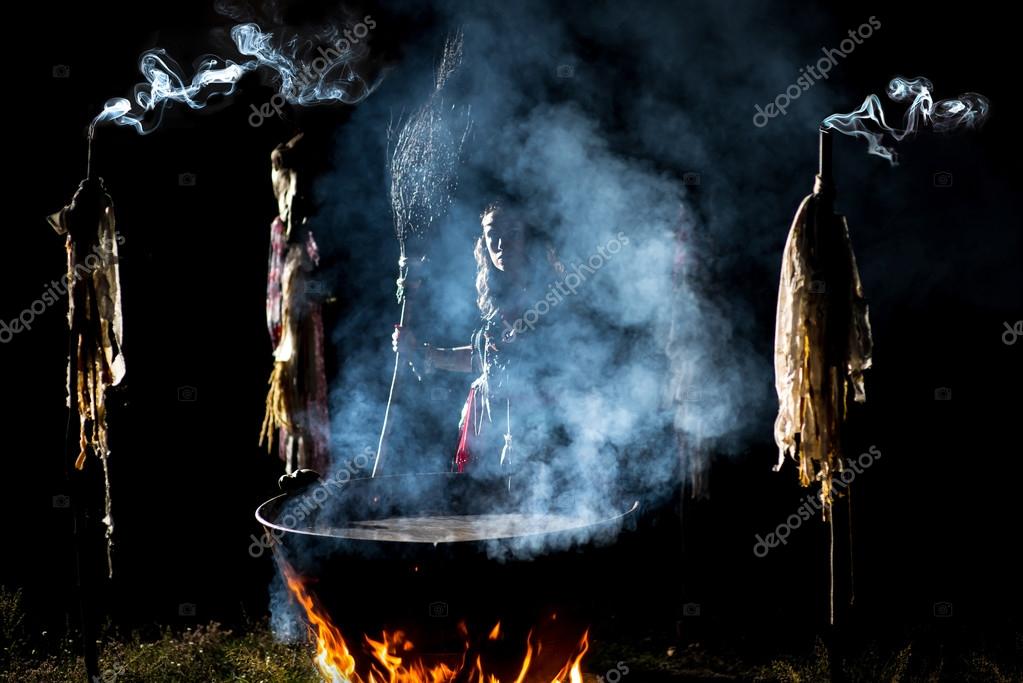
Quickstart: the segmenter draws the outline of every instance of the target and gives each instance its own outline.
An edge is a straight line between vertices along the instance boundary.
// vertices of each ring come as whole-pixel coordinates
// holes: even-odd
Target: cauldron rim
[[[470,545],[494,541],[504,541],[516,539],[536,538],[549,535],[574,534],[584,530],[608,526],[622,522],[639,508],[639,500],[635,501],[624,511],[608,517],[604,517],[585,524],[552,531],[538,531],[513,535],[505,535],[483,538],[437,541],[409,539],[405,540],[388,540],[356,539],[346,536],[313,529],[291,528],[271,520],[279,510],[280,505],[291,497],[301,495],[301,491],[289,493],[283,493],[269,499],[258,506],[254,514],[256,520],[267,530],[276,530],[285,534],[294,534],[319,538],[380,544],[447,546]],[[375,480],[388,479],[392,477],[421,476],[423,475],[386,475]],[[373,477],[360,477],[349,481],[358,482],[373,481]],[[425,476],[455,476],[448,473],[429,473]]]

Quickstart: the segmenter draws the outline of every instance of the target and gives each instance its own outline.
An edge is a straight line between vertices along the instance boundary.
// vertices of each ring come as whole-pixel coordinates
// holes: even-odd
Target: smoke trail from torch
[[[135,89],[135,100],[141,111],[134,113],[131,104],[126,98],[114,98],[107,101],[102,111],[91,123],[90,130],[94,130],[97,125],[106,121],[112,121],[118,125],[131,125],[140,134],[147,134],[159,126],[165,106],[172,102],[182,102],[194,110],[205,107],[210,97],[218,93],[226,96],[232,94],[236,84],[243,75],[257,66],[256,62],[237,64],[228,60],[222,68],[215,68],[219,60],[214,57],[204,58],[191,82],[186,84],[182,76],[180,67],[161,48],[144,53],[140,60],[140,70],[147,83],[137,85]],[[147,128],[143,121],[144,116],[151,111],[157,111],[157,120]],[[213,89],[217,85],[226,85],[227,89]]]
[[[183,103],[192,109],[203,109],[214,95],[231,96],[238,82],[245,74],[264,66],[274,71],[279,81],[279,94],[291,104],[303,106],[331,103],[357,104],[374,90],[379,81],[369,83],[352,68],[353,62],[365,56],[368,50],[355,39],[339,39],[329,48],[320,48],[317,56],[308,63],[299,58],[297,40],[292,38],[282,50],[272,45],[273,34],[262,32],[255,23],[236,25],[230,32],[239,52],[254,59],[240,63],[211,56],[202,58],[194,76],[187,83],[180,66],[161,49],[149,50],[141,56],[139,68],[146,81],[135,86],[135,107],[127,98],[111,98],[90,124],[90,138],[97,125],[109,121],[117,125],[133,127],[140,135],[148,134],[159,127],[165,108],[173,102]],[[362,38],[377,24],[368,16],[355,27],[355,35],[359,37],[359,27],[363,28]],[[151,112],[155,112],[155,120],[146,123],[144,119]]]
[[[892,146],[883,144],[885,134],[890,135],[897,143],[926,126],[939,133],[980,127],[985,121],[989,112],[989,100],[982,95],[970,92],[953,99],[934,101],[932,95],[933,85],[928,79],[920,77],[909,79],[897,77],[890,81],[887,91],[889,98],[896,102],[911,102],[905,114],[901,131],[892,127],[886,122],[882,104],[877,95],[870,94],[858,109],[847,114],[834,114],[823,120],[823,126],[851,136],[864,138],[868,144],[868,153],[887,159],[893,166],[897,165],[897,156]]]

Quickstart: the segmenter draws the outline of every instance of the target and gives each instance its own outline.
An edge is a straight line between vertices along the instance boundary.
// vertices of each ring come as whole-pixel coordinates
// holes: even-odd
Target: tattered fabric
[[[71,407],[71,372],[75,372],[75,397],[79,418],[79,451],[74,464],[77,470],[84,469],[89,453],[100,459],[104,471],[105,493],[105,523],[108,552],[108,570],[112,574],[113,521],[109,469],[109,449],[106,407],[107,389],[120,384],[126,373],[123,351],[123,330],[118,262],[118,243],[113,202],[99,183],[99,206],[95,229],[78,227],[72,233],[71,216],[86,186],[82,185],[70,204],[48,218],[50,224],[59,235],[66,235],[68,300],[68,320],[74,357],[68,360],[67,405]]]
[[[800,481],[804,487],[819,480],[825,515],[829,513],[832,497],[832,478],[842,471],[842,429],[847,417],[847,401],[850,389],[856,402],[865,402],[864,371],[871,367],[872,340],[867,308],[845,217],[833,214],[831,199],[819,179],[813,193],[803,200],[793,221],[785,247],[778,299],[774,358],[779,409],[773,436],[779,449],[778,470],[787,456],[797,461]]]

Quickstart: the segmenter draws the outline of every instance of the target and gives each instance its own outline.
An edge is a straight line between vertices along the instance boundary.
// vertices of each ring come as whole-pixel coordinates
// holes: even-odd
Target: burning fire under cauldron
[[[614,538],[625,528],[634,526],[638,503],[620,504],[618,514],[598,515],[535,513],[520,508],[508,493],[508,480],[483,480],[456,474],[394,475],[352,480],[323,498],[319,493],[329,487],[307,472],[304,482],[289,479],[291,490],[260,505],[255,515],[273,541],[274,555],[288,591],[304,611],[317,647],[316,664],[327,681],[438,683],[448,681],[582,683],[580,663],[589,646],[588,628],[594,602],[593,587],[623,580],[614,561],[606,561],[613,548],[600,542]]]

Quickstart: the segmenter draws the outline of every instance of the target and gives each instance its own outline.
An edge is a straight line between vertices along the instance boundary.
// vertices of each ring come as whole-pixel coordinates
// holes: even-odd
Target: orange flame
[[[348,683],[355,670],[355,659],[349,652],[343,636],[328,618],[311,593],[306,589],[305,585],[292,570],[282,563],[282,566],[287,584],[292,593],[305,610],[311,629],[315,629],[317,637],[317,653],[315,661],[322,675],[331,683]]]
[[[525,677],[528,671],[532,661],[533,651],[531,640],[532,632],[527,635],[527,649],[519,675],[515,679],[514,683],[524,683]]]
[[[428,667],[419,660],[406,663],[402,655],[414,647],[402,631],[384,632],[380,642],[365,635],[365,646],[372,658],[368,663],[366,679],[356,671],[356,661],[340,631],[330,620],[324,609],[299,576],[282,561],[280,565],[288,588],[305,611],[309,623],[310,633],[316,640],[316,665],[327,683],[450,683],[457,678],[474,683],[502,683],[495,675],[485,673],[481,655],[470,656],[468,639],[462,664],[456,670],[444,664],[438,664]],[[581,660],[589,648],[588,631],[582,636],[574,654],[550,683],[582,683]],[[542,648],[539,642],[534,642],[531,630],[526,640],[526,650],[520,671],[512,683],[526,683],[526,676]],[[489,633],[488,640],[495,640],[501,636],[499,621]]]
[[[586,630],[579,644],[577,653],[556,676],[552,683],[583,683],[580,665],[582,659],[589,647],[588,634]]]

